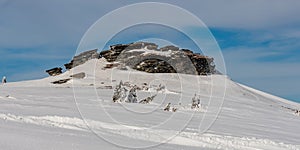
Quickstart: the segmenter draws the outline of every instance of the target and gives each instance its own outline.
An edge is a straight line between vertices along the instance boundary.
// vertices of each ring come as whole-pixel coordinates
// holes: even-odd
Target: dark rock
[[[147,54],[143,51],[132,51],[135,49],[140,49],[147,48],[148,50],[152,49],[153,50],[157,50],[157,45],[153,43],[138,42],[136,43],[124,44],[112,45],[110,50],[103,51],[99,54],[102,56],[109,62],[113,62],[115,61],[120,62],[132,68],[140,71],[144,71],[150,73],[176,73],[193,74],[204,75],[216,73],[215,66],[213,62],[213,58],[205,56],[195,53],[188,49],[183,49],[179,50],[179,48],[171,45],[160,48],[159,51],[161,51],[170,54],[170,56],[159,55],[155,53],[147,53]],[[106,67],[109,68],[114,67],[111,65]]]
[[[101,55],[97,53],[97,49],[93,49],[95,50],[84,51],[86,52],[81,53],[78,55],[73,57],[73,58],[69,63],[65,64],[64,65],[67,70],[71,69],[75,67],[85,63],[87,61],[93,59],[97,59],[101,57]]]
[[[121,64],[117,63],[108,63],[110,64],[105,64],[107,65],[103,67],[106,69],[109,69],[115,67],[117,67]]]
[[[68,70],[72,69],[73,67],[73,60],[70,60],[72,61],[66,64],[64,64],[65,68]]]
[[[100,51],[100,56],[105,58],[108,62],[112,62],[117,61],[115,60],[120,58],[117,58],[121,56],[126,58],[126,55],[120,55],[121,53],[125,51],[129,51],[135,49],[141,49],[146,48],[150,50],[157,50],[158,47],[159,46],[153,43],[141,42],[135,42],[137,43],[123,44],[119,44],[110,46],[110,50],[105,50],[101,52]],[[135,52],[128,55],[138,55],[142,53],[143,52]]]
[[[167,51],[172,50],[173,51],[177,51],[180,49],[178,47],[171,45],[167,46],[166,46],[159,49],[161,51]]]
[[[62,68],[58,67],[55,68],[53,68],[45,71],[51,76],[55,76],[58,75],[62,73]]]
[[[127,55],[128,56],[123,59],[119,59],[116,61],[124,63],[131,68],[150,73],[172,73],[193,74],[198,74],[193,64],[189,58],[185,56],[183,52],[177,51],[175,52],[171,52],[173,53],[169,55],[171,56],[165,55],[160,55],[153,53],[151,53],[141,54],[133,57],[133,56],[128,55],[129,52],[125,52],[121,54],[123,55]],[[123,58],[121,55],[119,58]]]
[[[158,47],[159,46],[153,43],[143,42],[135,42],[137,43],[133,43],[129,44],[129,46],[125,49],[128,50],[137,49],[141,49],[146,48],[150,50],[157,50]]]
[[[210,57],[201,55],[201,54],[194,53],[190,50],[186,49],[182,49],[182,50],[185,54],[185,55],[189,57],[194,65],[199,75],[215,74],[216,72],[215,70],[214,59]]]
[[[69,81],[71,79],[69,78],[67,79],[63,79],[56,81],[50,83],[57,84],[63,84]]]
[[[126,70],[126,65],[132,68],[140,71],[144,71],[150,73],[177,73],[190,74],[205,75],[218,73],[215,69],[214,60],[213,58],[196,53],[188,49],[183,49],[179,50],[179,48],[171,45],[163,47],[158,50],[158,45],[153,43],[141,42],[135,42],[137,43],[121,44],[111,45],[109,50],[104,50],[98,54],[96,49],[84,52],[73,58],[69,63],[65,64],[66,69],[70,69],[74,67],[82,64],[91,59],[99,58],[103,57],[109,62],[115,62],[106,65],[103,69],[111,68],[116,67]],[[149,52],[148,50],[153,50],[153,53]],[[147,49],[148,51],[143,51],[143,49]]]
[[[141,62],[133,67],[133,69],[150,73],[176,73],[176,70],[169,64],[165,61],[157,59],[148,59],[141,61]]]
[[[148,104],[153,101],[153,99],[157,96],[155,95],[148,97],[139,101],[139,103],[144,104]]]
[[[121,51],[127,48],[130,44],[118,44],[110,46],[110,49],[114,51]]]

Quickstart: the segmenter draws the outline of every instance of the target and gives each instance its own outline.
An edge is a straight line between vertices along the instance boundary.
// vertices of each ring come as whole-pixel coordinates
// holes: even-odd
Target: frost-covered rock
[[[179,48],[171,45],[163,47],[159,49],[157,45],[153,43],[141,42],[135,42],[137,43],[123,44],[119,44],[110,46],[110,50],[105,50],[100,52],[100,56],[105,58],[109,62],[121,62],[126,65],[134,69],[150,73],[173,73],[194,74],[201,75],[212,74],[216,73],[214,63],[213,64],[214,59],[197,53],[193,53],[191,50],[183,49],[180,50]]]
[[[153,100],[156,96],[157,95],[152,95],[154,96],[151,96],[141,100],[139,103],[143,104],[147,104],[153,101]]]
[[[136,86],[134,86],[134,87],[130,89],[127,100],[127,102],[132,103],[137,103],[137,97],[136,90]]]
[[[192,104],[191,109],[200,108],[201,104],[200,95],[196,96],[198,95],[196,93],[192,99]]]

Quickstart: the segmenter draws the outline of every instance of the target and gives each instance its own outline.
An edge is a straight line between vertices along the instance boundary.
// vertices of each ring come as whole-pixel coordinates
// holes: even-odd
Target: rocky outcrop
[[[157,50],[158,47],[159,46],[153,43],[141,42],[135,42],[137,43],[123,44],[119,44],[110,46],[110,50],[105,50],[101,52],[100,51],[100,56],[105,58],[108,62],[114,62],[119,57],[121,53],[125,51],[129,51],[135,49],[143,49],[145,48],[151,50]]]
[[[127,66],[134,69],[150,73],[178,73],[187,74],[202,75],[213,74],[217,73],[215,69],[214,60],[213,58],[199,54],[187,49],[181,49],[175,46],[171,45],[163,47],[158,49],[158,45],[153,43],[143,42],[136,42],[136,43],[112,45],[109,50],[104,50],[98,54],[97,49],[91,50],[81,53],[73,58],[70,62],[64,65],[68,71],[70,69],[82,64],[91,59],[105,58],[109,63],[102,69],[107,69],[117,67],[120,69],[126,70]],[[54,68],[46,71],[51,76],[57,75],[62,73],[62,68]],[[82,74],[78,75],[81,79]]]
[[[166,46],[159,49],[161,51],[169,51],[169,50],[173,51],[177,51],[180,49],[178,47],[171,45],[167,46]]]
[[[52,82],[50,83],[57,84],[63,84],[69,81],[71,79],[69,78],[67,79],[63,79]]]
[[[186,49],[182,49],[186,56],[188,56],[194,65],[199,75],[214,74],[216,73],[214,62],[214,59],[210,57],[204,56],[200,54],[196,53],[194,53],[190,50]]]
[[[144,71],[150,73],[178,73],[193,74],[204,75],[211,74],[215,73],[215,67],[213,62],[213,58],[201,55],[190,50],[186,49],[181,49],[181,51],[178,47],[170,45],[163,47],[159,49],[157,45],[153,43],[137,42],[138,43],[122,44],[114,45],[110,46],[110,50],[107,50],[100,52],[100,56],[104,57],[108,62],[120,62],[132,68],[140,71]]]
[[[116,45],[110,46],[110,50],[107,50],[100,52],[100,57],[104,57],[108,62],[114,62],[123,50],[127,48],[128,46],[128,44],[120,44]]]
[[[55,68],[53,68],[45,71],[51,76],[55,76],[58,75],[62,73],[62,68],[58,67]]]
[[[147,59],[142,61],[136,65],[134,65],[133,69],[150,73],[176,73],[176,70],[169,64],[165,61],[153,58],[154,59]]]
[[[104,68],[105,69],[110,69],[114,67],[117,67],[121,64],[117,63],[109,63],[105,65]]]
[[[95,50],[90,50],[79,54],[79,55],[73,57],[73,58],[69,63],[65,64],[64,65],[67,70],[71,69],[79,65],[83,64],[87,61],[91,59],[97,59],[101,56],[97,53],[97,49],[93,49]]]

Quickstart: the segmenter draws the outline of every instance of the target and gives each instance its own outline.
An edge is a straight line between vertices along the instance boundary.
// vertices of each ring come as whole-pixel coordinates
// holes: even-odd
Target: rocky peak
[[[176,72],[178,73],[195,74],[202,75],[211,74],[215,73],[215,67],[213,62],[213,58],[209,57],[199,54],[187,49],[179,49],[178,47],[171,45],[163,47],[158,49],[157,45],[153,43],[141,42],[135,43],[114,45],[109,48],[111,49],[100,52],[100,56],[104,57],[108,62],[115,62],[115,61],[123,63],[127,66],[140,71],[144,71],[150,73],[172,73]]]
[[[127,66],[137,70],[146,72],[151,73],[180,73],[187,74],[204,75],[217,73],[216,72],[213,58],[196,53],[191,50],[187,49],[181,49],[175,46],[171,45],[159,48],[155,43],[141,42],[135,42],[137,43],[121,44],[111,45],[109,50],[104,50],[97,54],[97,49],[91,50],[81,53],[73,58],[70,62],[64,65],[67,70],[82,64],[91,59],[98,59],[103,57],[109,62],[121,64],[121,66]],[[61,73],[61,68],[54,68],[46,71],[51,75],[56,75]],[[111,67],[117,66],[116,65],[112,65]],[[106,67],[110,68],[110,66]]]

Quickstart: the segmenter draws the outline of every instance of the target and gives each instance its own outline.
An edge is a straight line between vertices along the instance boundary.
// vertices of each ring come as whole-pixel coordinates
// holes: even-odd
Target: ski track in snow
[[[300,145],[294,145],[279,143],[266,139],[259,139],[252,137],[239,137],[220,135],[207,133],[203,134],[198,134],[196,129],[194,132],[185,132],[187,131],[180,132],[171,130],[155,129],[150,129],[141,127],[124,125],[115,124],[102,122],[93,120],[87,120],[83,121],[82,119],[74,117],[52,116],[21,116],[10,114],[6,114],[0,113],[0,119],[5,121],[9,121],[21,123],[24,123],[42,126],[59,128],[82,131],[90,131],[87,124],[95,130],[95,131],[112,133],[116,135],[120,135],[135,139],[151,141],[152,142],[160,143],[163,141],[171,144],[189,146],[209,148],[216,149],[226,149],[230,150],[234,149],[253,150],[261,149],[280,150],[300,150]]]
[[[173,78],[173,74],[149,74],[132,70],[127,71],[111,70],[101,70],[108,63],[104,59],[92,60],[60,75],[39,80],[10,83],[0,87],[3,91],[0,96],[1,107],[0,118],[0,124],[6,134],[13,137],[9,139],[5,136],[1,136],[5,141],[0,144],[1,149],[10,149],[15,145],[20,145],[24,143],[30,145],[31,141],[25,141],[20,135],[25,132],[17,133],[9,131],[10,124],[18,128],[26,131],[37,127],[41,127],[46,130],[54,130],[74,132],[74,135],[85,133],[90,134],[92,128],[94,133],[98,133],[116,140],[121,143],[130,144],[134,147],[145,143],[160,144],[163,142],[167,143],[165,149],[179,149],[182,147],[201,149],[237,149],[254,150],[258,149],[283,150],[300,150],[299,139],[299,117],[295,116],[294,112],[285,108],[290,108],[299,109],[300,105],[245,86],[234,82],[222,75],[204,76],[179,75],[179,78]],[[159,94],[166,94],[167,100],[175,100],[172,104],[180,109],[177,114],[186,114],[178,117],[178,122],[186,115],[192,114],[195,111],[190,109],[190,95],[197,93],[202,96],[203,109],[197,110],[200,113],[211,112],[220,107],[218,102],[224,101],[222,108],[222,112],[210,133],[199,134],[197,128],[197,120],[194,120],[183,132],[176,131],[174,123],[169,125],[164,128],[146,128],[147,124],[155,124],[160,122],[160,116],[152,116],[147,121],[142,118],[134,118],[128,113],[123,113],[123,111],[115,110],[118,106],[110,102],[111,98],[111,91],[107,89],[97,89],[97,94],[101,95],[100,99],[108,105],[102,106],[106,109],[112,110],[112,114],[121,114],[116,118],[122,122],[124,118],[131,117],[132,122],[126,122],[127,125],[110,122],[106,120],[83,120],[79,117],[71,117],[76,113],[73,108],[74,104],[74,89],[75,89],[78,101],[76,101],[77,105],[88,110],[88,116],[92,117],[96,114],[94,106],[98,102],[97,98],[93,96],[94,91],[93,86],[95,81],[102,81],[104,84],[94,86],[99,87],[114,86],[111,80],[114,79],[117,84],[118,79],[126,82],[129,74],[132,80],[132,84],[141,85],[157,79],[166,80],[166,88],[164,92],[159,92]],[[73,79],[62,85],[53,85],[51,82],[62,79],[69,78],[72,73],[86,72],[86,78],[82,79]],[[149,105],[141,105],[128,107],[136,110],[147,109],[151,107],[160,107],[163,103],[162,99],[158,99]],[[53,147],[51,141],[52,139],[42,135],[38,135],[42,142],[44,140],[50,145],[46,149]],[[81,141],[76,141],[78,145],[85,147],[83,149],[93,144],[87,144],[83,141],[91,139],[80,138]],[[226,81],[226,94],[222,95],[224,87],[223,82]],[[30,140],[35,140],[35,134],[32,134],[33,137],[28,136]],[[68,142],[68,138],[62,137],[62,142]],[[163,113],[161,117],[168,117],[168,113]],[[149,93],[144,92],[140,94],[144,96]],[[116,147],[109,147],[105,149],[113,149]],[[72,91],[69,87],[75,87]],[[181,106],[176,100],[180,100]],[[66,146],[69,144],[65,143],[62,145]],[[112,74],[118,75],[115,78]],[[95,71],[95,65],[98,66]],[[198,84],[201,85],[198,90]],[[198,83],[194,82],[199,79]]]

